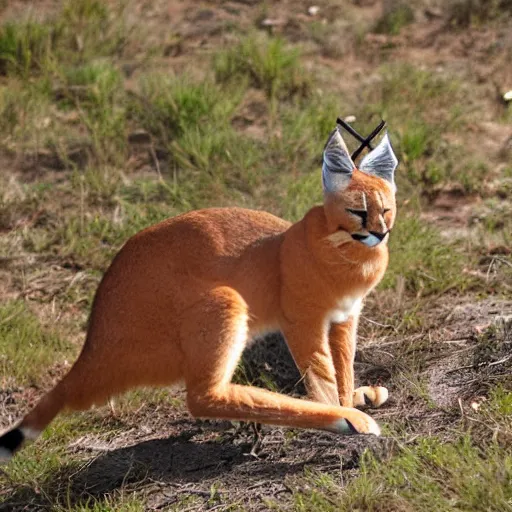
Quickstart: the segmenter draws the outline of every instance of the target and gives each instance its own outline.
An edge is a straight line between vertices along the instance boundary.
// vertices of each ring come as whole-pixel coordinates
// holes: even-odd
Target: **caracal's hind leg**
[[[369,406],[375,407],[379,407],[387,401],[389,394],[387,388],[380,386],[364,386],[357,388],[354,392],[354,396],[353,401],[354,407]]]
[[[231,379],[246,342],[248,313],[246,304],[238,293],[227,287],[219,287],[211,291],[194,307],[189,309],[184,317],[180,331],[182,349],[185,361],[184,368],[188,407],[193,415],[198,417],[232,419],[295,427],[322,429],[344,434],[361,433],[380,434],[380,429],[372,418],[358,410],[321,404],[309,401],[296,399],[287,396],[250,386],[232,384]]]

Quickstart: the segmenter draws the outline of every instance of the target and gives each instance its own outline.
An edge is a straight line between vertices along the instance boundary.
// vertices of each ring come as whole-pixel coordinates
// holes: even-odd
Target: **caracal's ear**
[[[396,192],[396,187],[394,179],[394,175],[398,162],[391,145],[387,132],[386,132],[379,144],[369,153],[363,158],[358,169],[368,174],[374,175],[391,183]]]
[[[330,194],[342,191],[347,187],[351,179],[353,171],[355,170],[355,165],[351,158],[346,145],[342,137],[338,126],[331,134],[325,146],[323,156],[322,177],[324,192]]]

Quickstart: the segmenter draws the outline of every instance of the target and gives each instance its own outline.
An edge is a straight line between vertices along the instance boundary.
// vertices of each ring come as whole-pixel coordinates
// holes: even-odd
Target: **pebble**
[[[128,142],[131,144],[150,144],[152,139],[151,140],[151,136],[147,131],[141,129],[137,130],[136,130],[129,134],[128,138]]]
[[[279,19],[275,19],[267,18],[263,20],[262,19],[261,26],[264,27],[270,27],[283,25],[285,24],[285,20]]]

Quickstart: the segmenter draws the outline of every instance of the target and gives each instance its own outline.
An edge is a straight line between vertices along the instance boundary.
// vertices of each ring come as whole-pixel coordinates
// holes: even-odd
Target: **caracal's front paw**
[[[379,407],[388,400],[389,394],[387,388],[379,386],[364,386],[357,388],[354,392],[354,396],[353,401],[354,407],[367,406]]]
[[[380,428],[373,418],[362,412],[356,409],[346,408],[344,417],[337,420],[325,430],[344,435],[365,434],[372,434],[378,436],[381,434]]]

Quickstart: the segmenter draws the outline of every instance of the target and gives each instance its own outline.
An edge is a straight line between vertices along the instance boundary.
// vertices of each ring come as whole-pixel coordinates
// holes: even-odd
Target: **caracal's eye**
[[[368,212],[365,210],[354,209],[350,208],[346,208],[346,211],[351,214],[360,218],[362,223],[363,228],[365,228],[367,223]]]

